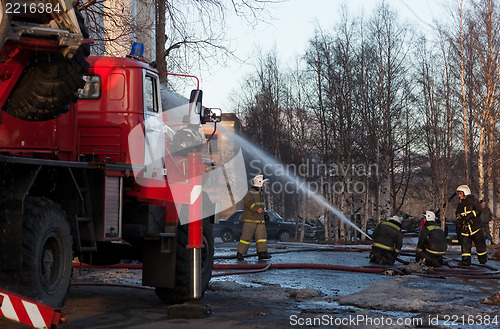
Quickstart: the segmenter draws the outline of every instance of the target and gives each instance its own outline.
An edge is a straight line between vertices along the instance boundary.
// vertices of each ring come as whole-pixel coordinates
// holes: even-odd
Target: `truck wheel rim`
[[[44,245],[43,250],[41,256],[41,266],[40,277],[42,285],[45,291],[49,292],[57,290],[58,286],[61,261],[60,257],[62,250],[59,242],[55,233],[51,232],[46,239]]]

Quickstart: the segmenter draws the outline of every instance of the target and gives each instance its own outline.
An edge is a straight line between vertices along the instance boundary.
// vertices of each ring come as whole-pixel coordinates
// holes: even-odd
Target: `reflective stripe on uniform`
[[[471,257],[471,253],[462,253],[462,256],[466,256]]]
[[[472,232],[471,231],[471,235],[473,235],[478,232],[481,228],[477,229],[476,231]]]
[[[389,222],[383,222],[382,224],[391,226],[392,227],[393,227],[399,231],[400,230],[400,226],[399,228],[396,224]]]
[[[424,250],[420,248],[419,248],[415,249],[418,251],[416,252],[420,252]]]
[[[426,250],[426,251],[433,254],[440,255],[445,254],[445,251],[440,252],[427,249]]]
[[[483,251],[485,252],[477,252],[477,255],[480,256],[487,254],[487,251]]]
[[[254,209],[252,208],[257,205],[261,206],[265,204],[262,202],[256,202],[254,203],[250,206],[250,209]]]
[[[249,245],[250,243],[250,241],[240,240],[240,243],[247,244]]]
[[[241,220],[245,223],[245,222],[248,223],[255,223],[259,224],[264,223],[266,222],[263,220],[256,220],[246,219]]]
[[[470,231],[472,231],[470,227],[470,225],[468,225],[469,229],[469,231],[472,233],[468,234],[470,233],[462,233],[464,232],[460,233],[464,236],[470,236],[476,234],[479,230],[480,232],[481,228],[478,229],[473,232]]]
[[[477,215],[475,211],[476,210],[471,210],[467,211],[467,207],[464,207],[464,212],[463,212],[459,215],[463,216],[466,216],[471,213],[473,213],[474,217],[477,217]]]
[[[258,243],[268,242],[267,241],[267,239],[259,239],[255,242]]]
[[[432,225],[427,227],[429,231],[436,229],[442,229],[440,227],[435,225]]]
[[[387,246],[380,243],[374,242],[372,245],[372,246],[381,248],[386,250],[393,251],[394,251],[394,247]]]

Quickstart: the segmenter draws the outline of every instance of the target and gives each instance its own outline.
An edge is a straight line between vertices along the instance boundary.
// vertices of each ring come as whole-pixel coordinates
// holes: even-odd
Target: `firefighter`
[[[401,226],[402,218],[398,216],[392,216],[389,220],[381,223],[377,226],[372,236],[373,241],[372,246],[372,250],[370,254],[370,262],[381,264],[393,265],[402,247],[403,241],[403,234],[401,231]]]
[[[447,251],[446,237],[444,232],[437,223],[435,213],[431,211],[426,211],[425,216],[426,221],[419,235],[416,253],[416,261],[422,260],[425,265],[435,267],[443,266],[443,254]]]
[[[457,234],[461,234],[462,265],[470,266],[471,262],[471,254],[472,242],[474,242],[479,261],[482,265],[487,262],[487,252],[483,230],[480,215],[481,217],[482,208],[479,202],[475,196],[471,194],[470,188],[466,185],[461,185],[456,189],[460,200],[456,210],[456,216],[461,228],[461,232],[457,232]]]
[[[267,241],[267,234],[265,224],[265,206],[263,194],[263,190],[267,179],[264,179],[263,175],[256,175],[252,180],[252,186],[248,191],[244,199],[244,204],[242,217],[243,225],[242,234],[237,249],[236,259],[243,260],[243,255],[247,253],[252,239],[255,236],[257,252],[260,260],[265,259],[269,259],[272,257],[268,254]]]
[[[481,217],[482,227],[484,231],[484,238],[489,240],[489,243],[492,244],[493,242],[492,236],[490,232],[489,222],[492,220],[492,213],[490,209],[487,205],[486,201],[482,200],[480,201],[482,208],[482,212]]]

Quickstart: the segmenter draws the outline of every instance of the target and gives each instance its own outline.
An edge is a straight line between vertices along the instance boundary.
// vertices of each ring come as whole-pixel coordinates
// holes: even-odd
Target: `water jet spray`
[[[349,225],[372,241],[371,237],[364,232],[346,217],[346,215],[331,204],[320,194],[312,190],[307,182],[292,173],[286,168],[282,177],[297,187],[300,192],[305,193],[317,203],[334,214],[344,223]],[[261,159],[262,161],[276,165],[282,165],[282,163],[250,141],[239,135],[231,132],[224,127],[220,127],[220,131],[227,133],[228,137],[239,143],[242,148],[246,150],[251,150],[255,156]]]

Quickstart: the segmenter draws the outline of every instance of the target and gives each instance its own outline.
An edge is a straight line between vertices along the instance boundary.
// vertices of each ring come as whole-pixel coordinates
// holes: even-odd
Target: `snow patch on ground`
[[[368,288],[356,293],[334,298],[342,305],[350,305],[362,308],[367,308],[379,310],[398,311],[417,313],[456,314],[473,315],[477,315],[479,311],[495,314],[495,310],[491,307],[481,307],[479,303],[479,297],[484,286],[479,283],[477,289],[470,288],[466,289],[460,289],[460,278],[453,282],[444,281],[440,279],[429,278],[424,281],[411,276],[392,279],[378,282]]]

